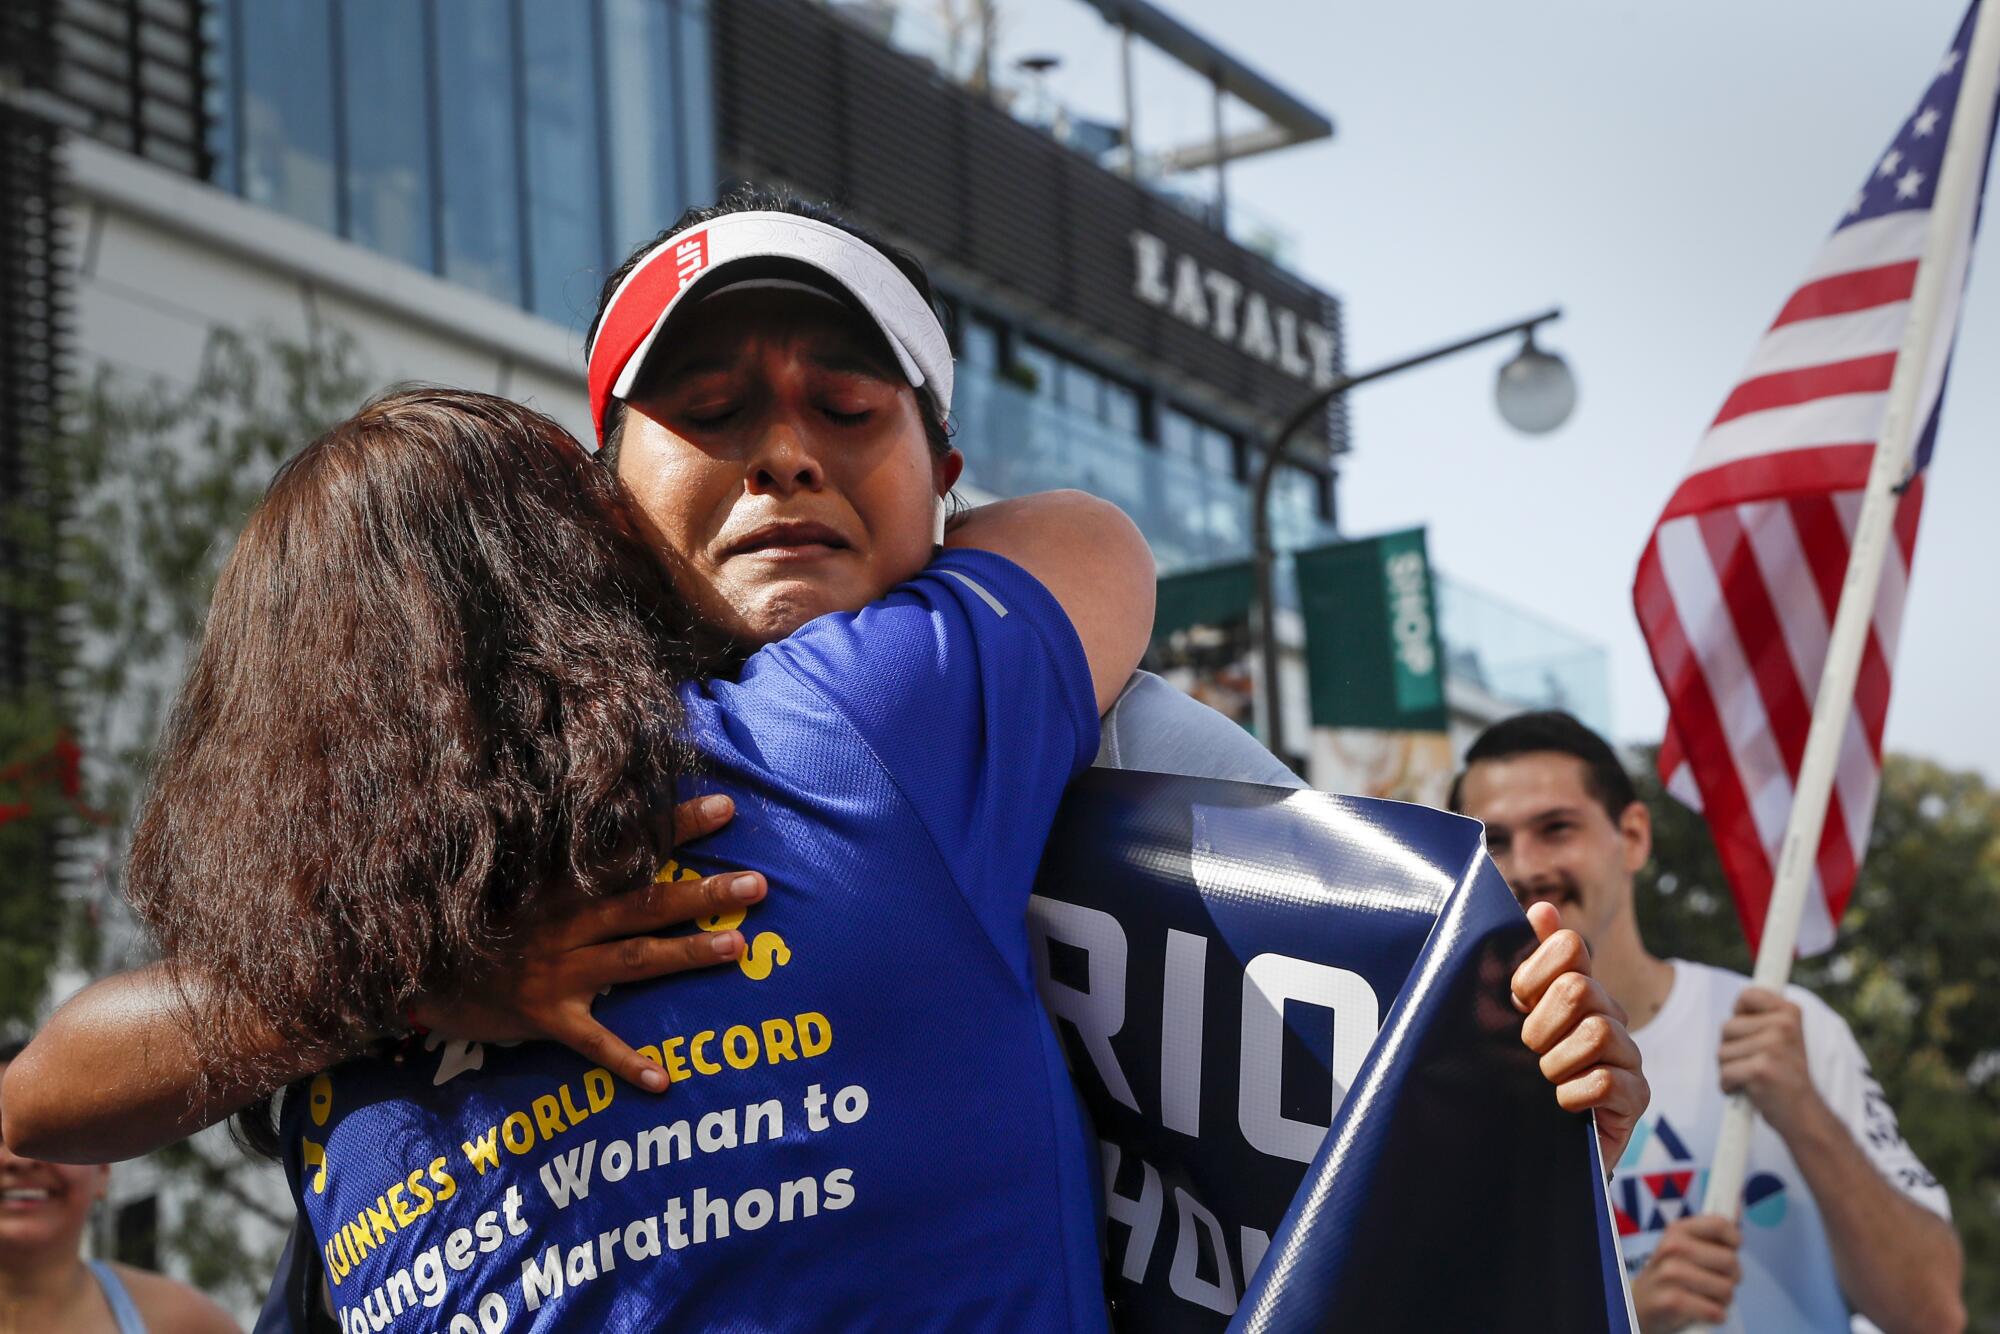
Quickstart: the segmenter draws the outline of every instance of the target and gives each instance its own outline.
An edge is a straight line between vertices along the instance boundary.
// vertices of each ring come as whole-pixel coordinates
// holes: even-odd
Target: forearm
[[[0,1119],[9,1145],[16,1153],[51,1161],[100,1164],[134,1157],[183,1138],[221,1120],[292,1080],[338,1061],[344,1052],[290,1050],[272,1032],[241,1035],[241,1066],[266,1072],[260,1080],[203,1077],[202,1057],[179,1012],[175,981],[162,963],[94,982],[62,1006],[17,1060],[9,1064],[0,1098]]]
[[[1951,1224],[1903,1195],[1869,1160],[1847,1128],[1824,1102],[1819,1102],[1784,1136],[1821,1213],[1841,1286],[1851,1306],[1887,1331],[1956,1331],[1966,1322],[1961,1296],[1963,1254]]]

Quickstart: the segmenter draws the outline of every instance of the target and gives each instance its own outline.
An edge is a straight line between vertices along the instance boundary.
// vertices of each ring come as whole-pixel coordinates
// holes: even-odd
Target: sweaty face
[[[1487,848],[1523,907],[1542,899],[1557,906],[1564,926],[1578,931],[1587,941],[1601,940],[1609,926],[1632,907],[1633,877],[1644,863],[1650,847],[1643,830],[1643,808],[1635,807],[1624,822],[1614,822],[1587,786],[1588,768],[1582,759],[1559,752],[1540,752],[1478,762],[1469,767],[1460,789],[1462,811],[1486,824]]]
[[[0,1262],[76,1254],[92,1203],[104,1192],[109,1170],[101,1166],[80,1166],[47,1163],[18,1156],[0,1142]],[[0,1075],[7,1067],[0,1063]]]
[[[921,569],[931,555],[935,508],[963,465],[956,453],[935,460],[925,434],[921,402],[866,317],[835,302],[799,292],[752,289],[718,294],[678,319],[628,407],[617,468],[657,542],[672,558],[683,590],[706,621],[751,644],[774,642],[824,612],[857,610]]]

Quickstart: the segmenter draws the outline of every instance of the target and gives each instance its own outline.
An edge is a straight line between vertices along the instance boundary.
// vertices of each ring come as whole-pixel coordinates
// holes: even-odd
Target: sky
[[[1350,369],[1361,369],[1559,304],[1566,314],[1542,339],[1569,359],[1580,388],[1576,414],[1553,436],[1514,435],[1493,410],[1492,377],[1513,346],[1502,343],[1359,389],[1349,401],[1353,451],[1342,470],[1341,522],[1351,536],[1425,523],[1441,570],[1595,639],[1608,649],[1616,739],[1657,742],[1666,712],[1629,601],[1634,565],[1659,511],[1754,345],[1930,80],[1965,10],[1961,0],[1687,0],[1671,7],[1602,0],[1410,5],[1332,0],[1159,0],[1173,15],[1334,120],[1335,137],[1232,165],[1229,199],[1289,234],[1288,263],[1344,300]],[[1929,487],[1887,726],[1887,747],[2000,779],[2000,715],[1987,694],[2000,648],[2000,526],[1987,517],[2000,490],[2000,256],[1976,254]],[[1000,0],[1002,60],[1035,50],[1062,56],[1048,87],[1064,103],[1108,120],[1121,120],[1116,35],[1079,0]],[[1211,113],[1204,85],[1157,55],[1138,62],[1138,138],[1141,150],[1202,137]]]

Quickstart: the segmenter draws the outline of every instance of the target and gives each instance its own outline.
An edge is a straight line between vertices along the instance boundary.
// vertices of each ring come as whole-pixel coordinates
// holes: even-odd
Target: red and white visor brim
[[[785,212],[732,213],[671,237],[636,265],[613,293],[588,354],[588,384],[593,421],[601,440],[609,402],[629,397],[670,315],[699,280],[730,264],[753,259],[795,260],[823,273],[851,297],[879,328],[905,376],[940,422],[950,413],[954,369],[949,342],[935,313],[906,276],[889,259],[871,245],[837,227]]]

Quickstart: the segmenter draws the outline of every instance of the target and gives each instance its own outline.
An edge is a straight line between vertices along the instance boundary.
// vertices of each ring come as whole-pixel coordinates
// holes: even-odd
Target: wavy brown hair
[[[551,419],[506,399],[464,391],[415,387],[377,398],[281,467],[221,572],[204,634],[167,726],[131,850],[127,893],[164,953],[201,992],[183,999],[209,1074],[251,1075],[231,1053],[236,1037],[261,1027],[306,1050],[342,1049],[390,1028],[416,994],[449,990],[502,958],[512,920],[539,895],[618,887],[647,878],[661,853],[652,830],[694,756],[684,738],[675,686],[699,672],[707,655],[692,618],[609,474]]]

